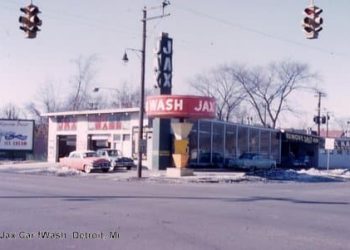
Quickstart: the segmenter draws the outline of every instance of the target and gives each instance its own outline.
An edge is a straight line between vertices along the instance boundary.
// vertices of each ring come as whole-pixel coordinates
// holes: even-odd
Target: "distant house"
[[[321,129],[320,132],[320,137],[322,137],[327,138],[325,137],[332,138],[340,138],[345,136],[346,134],[346,132],[342,130],[328,130],[328,133],[327,130],[323,129]]]

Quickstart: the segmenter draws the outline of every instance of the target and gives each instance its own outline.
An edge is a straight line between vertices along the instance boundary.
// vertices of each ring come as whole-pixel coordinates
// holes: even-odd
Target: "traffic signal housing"
[[[36,38],[36,33],[41,30],[38,27],[42,25],[42,21],[37,15],[41,13],[38,7],[32,4],[31,4],[27,6],[19,9],[26,15],[19,17],[19,21],[22,25],[21,24],[20,29],[24,31],[26,33],[26,37],[32,39],[32,38]]]
[[[319,16],[323,11],[322,9],[314,5],[311,5],[304,9],[304,13],[305,17],[304,17],[302,25],[307,39],[317,39],[318,37],[319,32],[323,29],[321,26],[323,23],[323,18]]]

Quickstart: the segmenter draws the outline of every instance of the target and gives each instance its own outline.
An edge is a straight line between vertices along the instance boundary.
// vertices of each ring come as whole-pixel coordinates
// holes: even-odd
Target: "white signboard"
[[[33,143],[34,121],[32,120],[0,120],[0,150],[33,150]]]
[[[325,149],[328,150],[334,150],[335,144],[335,139],[333,138],[326,138],[325,141]]]

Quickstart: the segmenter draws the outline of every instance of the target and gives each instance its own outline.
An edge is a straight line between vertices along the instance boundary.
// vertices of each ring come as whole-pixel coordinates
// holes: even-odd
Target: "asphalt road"
[[[141,181],[121,182],[94,178],[45,176],[8,173],[0,173],[0,249],[158,249],[204,250],[223,249],[258,249],[299,250],[303,249],[322,250],[350,249],[350,182],[310,183],[260,183],[208,184],[178,184],[156,183]]]

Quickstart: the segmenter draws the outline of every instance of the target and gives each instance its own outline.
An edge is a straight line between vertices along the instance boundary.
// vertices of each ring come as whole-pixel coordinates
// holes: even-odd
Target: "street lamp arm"
[[[141,53],[144,52],[140,49],[129,48],[125,48],[125,51],[129,51],[128,50]]]
[[[95,87],[93,90],[93,92],[99,92],[100,89],[103,89],[117,91],[119,94],[120,90],[116,88],[106,87]]]

